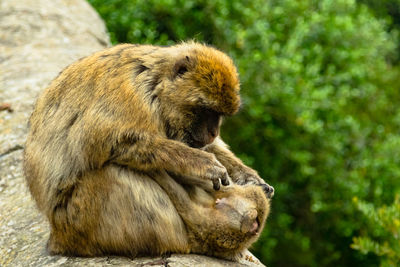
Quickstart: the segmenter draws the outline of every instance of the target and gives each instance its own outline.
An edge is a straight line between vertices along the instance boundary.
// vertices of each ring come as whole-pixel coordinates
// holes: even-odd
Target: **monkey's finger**
[[[272,198],[274,195],[274,187],[271,186],[267,184],[260,184],[260,185],[263,189],[264,193],[266,194],[267,198]]]
[[[225,173],[221,179],[221,181],[222,185],[226,186],[230,184],[229,177],[227,173]]]
[[[216,179],[214,179],[212,180],[213,184],[213,189],[217,191],[218,190],[220,189],[220,183],[218,178]]]

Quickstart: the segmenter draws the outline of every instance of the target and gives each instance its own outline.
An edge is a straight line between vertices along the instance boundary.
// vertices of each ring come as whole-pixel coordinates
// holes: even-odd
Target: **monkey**
[[[240,260],[244,252],[252,243],[256,241],[263,228],[270,209],[270,203],[264,192],[260,186],[251,184],[242,186],[233,184],[218,191],[214,191],[210,188],[177,183],[171,176],[164,172],[163,174],[152,175],[152,177],[162,188],[166,192],[183,221],[186,227],[189,249],[191,253],[207,255],[234,261]]]
[[[230,57],[215,48],[194,42],[185,42],[174,46],[162,47],[147,45],[121,44],[95,53],[68,66],[55,78],[39,97],[29,120],[29,130],[24,152],[24,172],[29,189],[40,211],[44,213],[50,223],[50,236],[46,247],[51,254],[93,256],[111,254],[135,256],[140,255],[159,255],[170,252],[187,253],[188,241],[184,237],[184,223],[166,192],[148,175],[155,171],[163,171],[185,178],[189,184],[198,185],[212,183],[214,191],[233,182],[240,185],[251,184],[260,184],[270,198],[275,190],[258,176],[257,172],[246,166],[231,152],[219,136],[222,117],[234,115],[240,107],[239,82],[237,71]]]

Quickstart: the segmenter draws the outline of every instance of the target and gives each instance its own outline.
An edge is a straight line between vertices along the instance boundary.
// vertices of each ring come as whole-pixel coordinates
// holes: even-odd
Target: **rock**
[[[0,155],[14,149],[25,142],[27,120],[39,92],[66,66],[81,57],[86,56],[109,45],[109,39],[103,23],[97,14],[86,1],[78,0],[20,0],[16,1],[10,0],[1,0],[0,5],[0,104],[8,103],[14,111],[13,113],[1,111],[0,118]]]
[[[38,211],[25,184],[22,167],[23,148],[27,132],[27,122],[38,95],[65,66],[80,58],[110,45],[104,24],[88,3],[82,0],[0,0],[0,7],[0,266],[141,266],[263,266],[251,253],[247,258],[254,261],[245,260],[240,264],[198,255],[173,255],[166,257],[132,259],[121,257],[108,257],[86,258],[55,256],[48,255],[45,248],[49,233],[49,227],[47,221]]]

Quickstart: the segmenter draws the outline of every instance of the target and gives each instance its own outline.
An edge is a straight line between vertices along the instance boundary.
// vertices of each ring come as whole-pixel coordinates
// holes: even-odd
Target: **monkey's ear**
[[[173,77],[174,79],[178,77],[182,77],[188,70],[190,64],[190,60],[189,56],[186,56],[186,57],[179,59],[175,64],[173,70]]]

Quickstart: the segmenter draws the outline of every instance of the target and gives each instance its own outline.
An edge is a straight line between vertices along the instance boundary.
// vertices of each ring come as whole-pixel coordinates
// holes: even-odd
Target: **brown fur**
[[[223,188],[219,191],[214,191],[211,187],[207,188],[187,185],[183,187],[166,173],[152,176],[169,196],[179,214],[182,218],[186,226],[187,233],[190,252],[198,254],[203,254],[231,260],[239,260],[242,254],[259,236],[260,232],[263,228],[267,217],[269,213],[269,200],[266,198],[265,193],[261,187],[256,185],[244,185],[246,186],[233,185]]]
[[[50,85],[39,98],[30,120],[30,130],[26,144],[24,165],[26,177],[30,190],[39,208],[49,218],[51,233],[48,248],[51,253],[92,256],[106,254],[145,255],[158,255],[169,251],[185,253],[189,251],[189,244],[184,232],[184,224],[166,193],[149,177],[149,173],[163,170],[186,177],[190,183],[205,184],[211,180],[216,189],[229,183],[229,176],[238,184],[252,183],[264,185],[270,195],[274,192],[254,171],[244,165],[226,147],[218,136],[222,115],[233,115],[240,106],[239,83],[236,70],[230,58],[218,50],[195,43],[185,43],[171,47],[137,46],[128,44],[120,45],[101,51],[78,61],[66,68]]]

